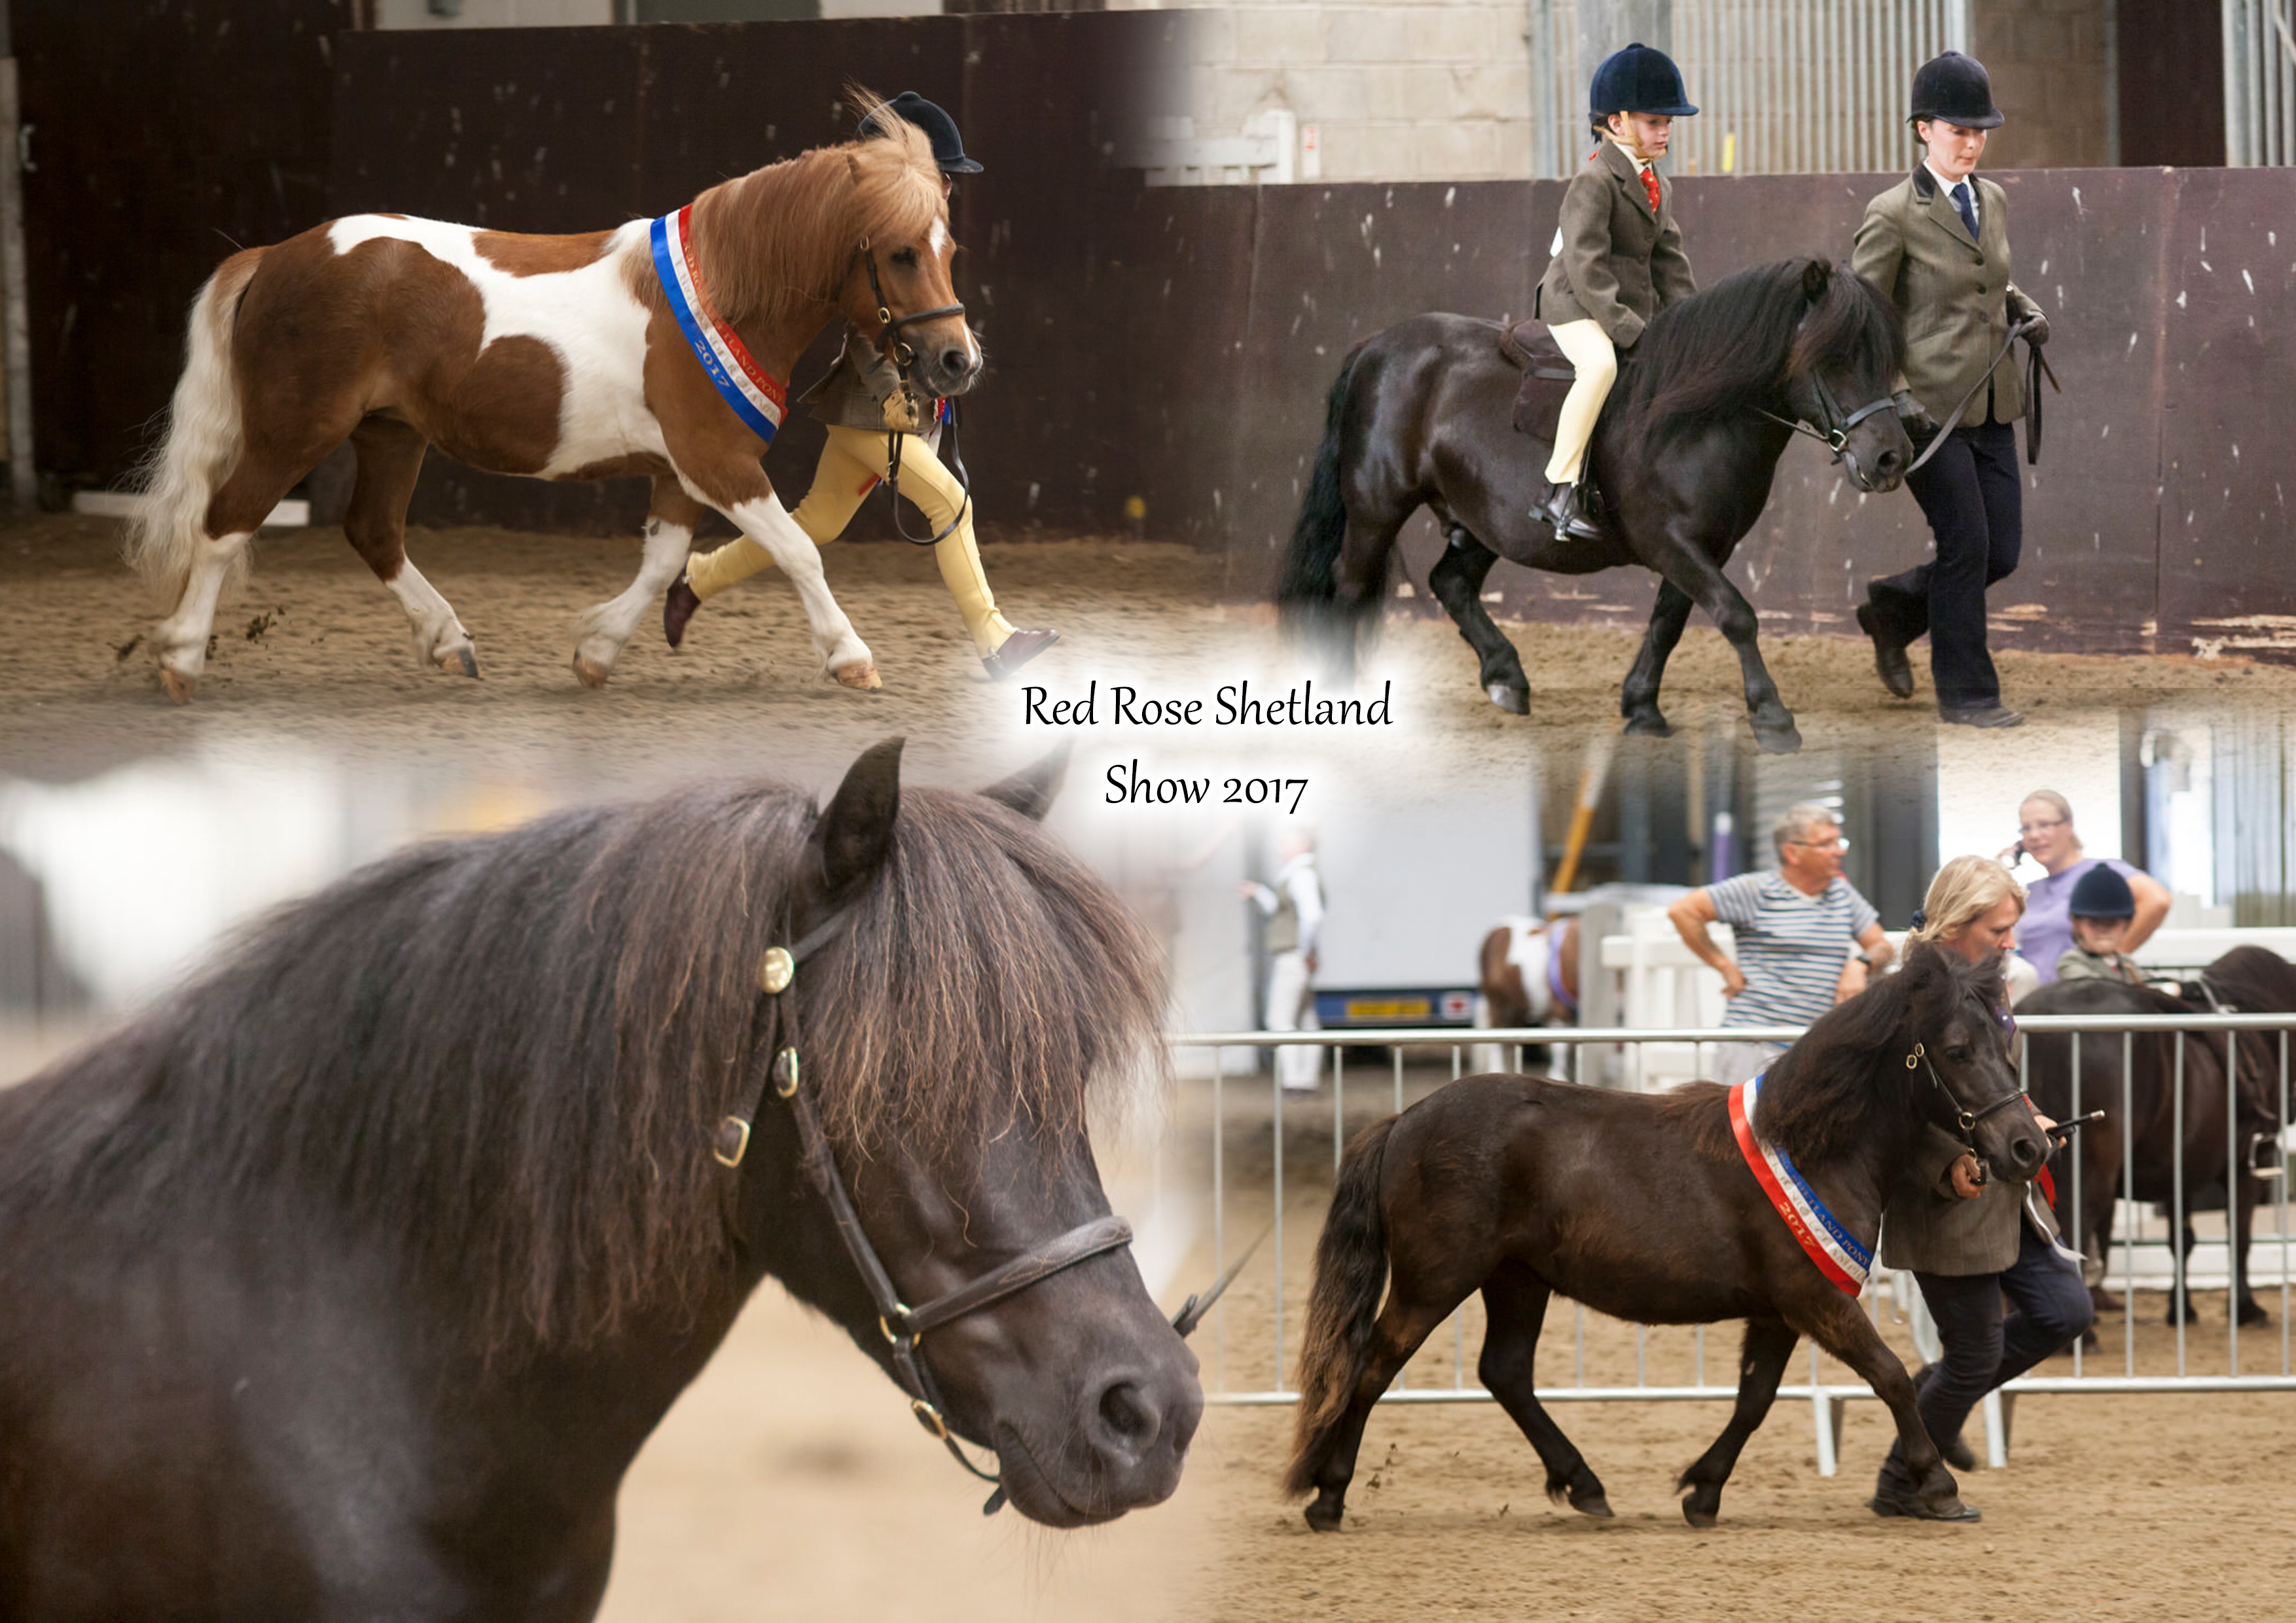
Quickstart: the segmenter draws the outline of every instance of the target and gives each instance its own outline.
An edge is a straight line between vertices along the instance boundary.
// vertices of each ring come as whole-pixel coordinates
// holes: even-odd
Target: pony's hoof
[[[873,661],[864,661],[854,664],[835,668],[831,674],[840,684],[860,691],[875,691],[882,688],[882,682]]]
[[[593,689],[600,689],[605,685],[611,675],[611,666],[600,663],[578,652],[573,657],[572,667],[578,679],[586,686]]]
[[[1305,1508],[1303,1517],[1312,1530],[1320,1533],[1332,1533],[1341,1530],[1344,1513],[1342,1506],[1335,1504],[1328,1505],[1320,1498]]]
[[[1666,738],[1673,736],[1673,730],[1661,713],[1654,709],[1635,713],[1628,717],[1623,731],[1626,735]]]
[[[1694,1497],[1684,1499],[1681,1509],[1688,1524],[1695,1528],[1705,1529],[1715,1527],[1718,1519],[1718,1508],[1710,1508],[1700,1504]]]
[[[1487,698],[1496,706],[1505,711],[1520,716],[1526,716],[1529,713],[1529,689],[1496,682],[1486,686]]]
[[[1597,1519],[1612,1519],[1614,1512],[1604,1495],[1598,1491],[1590,1495],[1572,1496],[1570,1502],[1573,1509],[1580,1513]]]
[[[1757,726],[1753,729],[1755,740],[1760,750],[1767,754],[1784,754],[1798,752],[1802,746],[1802,735],[1792,722],[1780,725]]]
[[[178,704],[188,703],[193,696],[196,687],[196,679],[185,676],[163,666],[160,671],[160,678],[164,692],[170,700]]]
[[[480,672],[474,649],[465,643],[438,652],[433,660],[442,671],[477,679]]]

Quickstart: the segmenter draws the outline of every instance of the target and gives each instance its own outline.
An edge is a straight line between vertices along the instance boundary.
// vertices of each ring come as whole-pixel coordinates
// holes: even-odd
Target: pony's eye
[[[1967,1045],[1956,1045],[1948,1050],[1947,1056],[1949,1061],[1956,1064],[1967,1063],[1972,1057],[1972,1051]]]
[[[919,257],[914,248],[903,248],[891,254],[891,260],[894,265],[905,269],[915,269],[919,263]]]

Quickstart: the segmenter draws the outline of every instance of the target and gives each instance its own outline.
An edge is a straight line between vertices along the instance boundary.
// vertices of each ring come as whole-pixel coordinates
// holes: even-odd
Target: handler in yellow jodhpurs
[[[1056,631],[1014,628],[998,611],[980,561],[967,494],[938,455],[940,426],[934,402],[913,403],[894,365],[857,330],[848,327],[839,357],[828,374],[800,399],[827,428],[828,438],[810,487],[791,516],[818,546],[838,538],[865,498],[887,473],[889,439],[899,445],[899,496],[914,504],[935,535],[948,531],[933,547],[941,576],[956,602],[974,646],[991,678],[999,680],[1059,640]],[[663,618],[666,638],[675,649],[700,603],[773,563],[769,553],[744,537],[689,560],[686,574],[670,590]],[[980,165],[964,154],[955,124],[943,110],[910,91],[890,102],[893,111],[930,135],[946,188],[955,174],[980,172]]]
[[[1590,88],[1591,119],[1602,143],[1565,191],[1553,258],[1538,291],[1534,309],[1574,368],[1575,381],[1564,399],[1546,471],[1547,489],[1529,516],[1550,524],[1558,541],[1598,536],[1577,496],[1587,450],[1617,372],[1617,351],[1633,347],[1656,312],[1696,290],[1670,206],[1671,188],[1653,166],[1665,151],[1673,118],[1694,115],[1676,65],[1662,53],[1635,42],[1606,59],[1596,70]]]

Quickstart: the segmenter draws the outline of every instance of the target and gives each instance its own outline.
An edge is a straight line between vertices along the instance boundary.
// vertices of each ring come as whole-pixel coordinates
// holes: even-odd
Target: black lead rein
[[[917,1307],[902,1303],[888,1272],[863,1230],[813,1103],[805,1089],[794,1010],[782,1001],[802,963],[843,931],[851,919],[849,908],[837,911],[791,947],[770,946],[760,957],[757,982],[767,1001],[766,1037],[774,1057],[742,1111],[724,1116],[714,1135],[712,1157],[727,1168],[740,1168],[768,1093],[787,1102],[799,1132],[805,1173],[831,1210],[839,1235],[878,1314],[878,1328],[891,1347],[894,1372],[919,1422],[969,1473],[996,1487],[982,1512],[993,1515],[1007,1500],[999,1476],[972,1463],[949,1429],[936,1383],[920,1352],[922,1333],[1005,1299],[1083,1261],[1130,1243],[1134,1233],[1125,1218],[1109,1214],[1077,1227]],[[1202,1298],[1190,1297],[1173,1324],[1185,1338],[1243,1265],[1242,1258]]]
[[[915,349],[899,336],[900,329],[909,324],[965,313],[961,302],[895,317],[883,294],[871,243],[865,240],[859,250],[865,265],[881,327],[878,340],[887,359],[896,367],[912,421],[915,419],[918,402],[909,377],[915,360]],[[968,515],[970,504],[969,476],[959,448],[956,406],[951,399],[947,435],[951,460],[963,496],[959,509],[947,526],[926,538],[909,535],[900,518],[899,472],[904,431],[889,428],[887,434],[887,482],[897,534],[914,545],[932,546],[955,531]]]

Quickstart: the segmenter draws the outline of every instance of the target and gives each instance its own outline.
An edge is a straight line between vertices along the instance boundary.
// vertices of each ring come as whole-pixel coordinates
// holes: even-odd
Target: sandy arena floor
[[[412,534],[408,553],[458,611],[479,646],[482,680],[450,677],[414,664],[403,614],[334,531],[266,535],[249,592],[218,615],[215,650],[196,701],[178,708],[161,696],[144,635],[158,616],[116,559],[112,521],[63,516],[0,521],[0,763],[21,773],[68,775],[111,760],[214,741],[267,738],[370,761],[470,759],[624,782],[738,767],[820,771],[876,736],[906,732],[919,759],[960,772],[1018,720],[1018,693],[985,682],[929,556],[890,543],[841,545],[828,553],[830,583],[876,656],[885,689],[857,694],[818,678],[795,595],[769,574],[710,603],[674,654],[650,615],[603,691],[582,688],[569,668],[576,613],[624,588],[637,563],[635,541],[565,538],[476,529]],[[1268,611],[1215,604],[1209,561],[1178,545],[1084,539],[989,545],[983,553],[1001,604],[1016,624],[1056,626],[1066,640],[1031,668],[1031,678],[1054,685],[1152,669],[1252,673],[1274,655]],[[1392,616],[1376,658],[1415,716],[1413,753],[1464,769],[1512,764],[1525,745],[1570,746],[1616,728],[1617,688],[1637,648],[1637,634],[1609,628],[1512,627],[1534,684],[1530,719],[1503,715],[1480,696],[1471,653],[1447,625]],[[2296,709],[2296,668],[2175,658],[2125,659],[2008,653],[2001,660],[2007,693],[2030,713],[2188,701]],[[1861,641],[1790,635],[1765,642],[1766,654],[1809,743],[1926,734],[1936,725],[1925,693],[1903,704],[1882,693]],[[1678,730],[1742,724],[1735,664],[1719,636],[1696,620],[1672,663],[1663,700]]]

